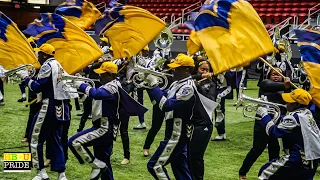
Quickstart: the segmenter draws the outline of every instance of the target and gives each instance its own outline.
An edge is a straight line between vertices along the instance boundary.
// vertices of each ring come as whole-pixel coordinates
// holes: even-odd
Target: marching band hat
[[[107,62],[102,63],[101,67],[100,65],[100,68],[94,70],[95,73],[100,74],[106,73],[109,72],[107,73],[117,74],[118,70],[118,66],[113,62],[112,61],[109,61]]]
[[[143,49],[143,50],[148,51],[149,51],[149,48],[147,44]]]
[[[189,67],[193,67],[195,66],[194,61],[192,58],[182,53],[180,53],[175,59],[172,63],[168,64],[168,67],[172,69],[183,66]]]
[[[38,48],[34,48],[34,51],[38,52],[42,52],[49,55],[54,56],[55,52],[55,48],[50,44],[45,43],[43,44]]]
[[[100,40],[106,43],[109,43],[108,38],[104,37],[102,38],[100,38]]]
[[[297,102],[297,103],[305,105],[309,105],[309,104],[312,99],[311,95],[306,91],[300,88],[296,89],[290,93],[282,93],[282,99],[288,103],[293,103]]]

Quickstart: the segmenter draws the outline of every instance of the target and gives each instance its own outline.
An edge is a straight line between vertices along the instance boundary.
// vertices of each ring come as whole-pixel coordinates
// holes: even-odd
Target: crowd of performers
[[[144,157],[152,156],[146,166],[153,179],[170,179],[165,167],[170,163],[175,179],[183,180],[194,179],[199,180],[204,179],[204,154],[209,141],[226,141],[225,120],[225,100],[229,98],[235,88],[238,96],[246,87],[246,68],[236,69],[214,76],[212,67],[204,54],[191,57],[184,54],[179,54],[173,59],[168,49],[157,49],[150,58],[149,48],[145,47],[138,55],[129,59],[113,59],[113,53],[107,38],[102,38],[100,45],[105,54],[98,60],[79,73],[95,81],[95,88],[80,80],[72,81],[73,85],[78,91],[80,95],[76,101],[76,109],[79,101],[83,101],[83,111],[77,132],[73,137],[68,137],[72,108],[70,101],[75,95],[61,89],[58,85],[64,72],[63,68],[54,58],[55,49],[49,44],[44,44],[40,47],[35,49],[39,61],[42,65],[35,78],[29,78],[27,70],[22,70],[16,73],[23,81],[19,85],[22,96],[17,102],[22,102],[28,100],[30,111],[23,142],[28,142],[32,156],[32,166],[38,170],[33,180],[45,180],[50,179],[45,168],[50,165],[51,171],[57,172],[59,180],[67,180],[65,172],[69,148],[81,164],[89,164],[92,168],[90,179],[96,179],[109,180],[114,179],[110,160],[113,150],[113,142],[119,133],[122,139],[124,158],[121,164],[128,164],[130,160],[130,153],[128,127],[130,116],[139,116],[139,124],[134,129],[146,129],[144,114],[146,110],[143,106],[143,92],[147,92],[152,104],[152,123],[142,148]],[[275,57],[278,61],[274,65],[277,71],[272,70],[262,63],[258,63],[257,69],[262,73],[259,82],[259,96],[270,102],[287,105],[287,109],[282,107],[280,119],[273,121],[267,107],[263,106],[259,107],[256,115],[260,119],[254,120],[253,145],[244,160],[239,172],[240,179],[245,180],[248,172],[253,164],[268,145],[269,161],[261,169],[259,173],[259,179],[289,179],[310,180],[314,177],[318,164],[318,154],[320,146],[319,136],[313,135],[319,132],[319,109],[311,104],[311,96],[306,90],[298,89],[293,90],[289,77],[283,79],[278,73],[286,74],[287,68],[286,64],[281,63],[281,56],[278,52]],[[172,74],[169,78],[169,85],[164,89],[160,89],[158,78],[152,74],[145,75],[144,82],[149,88],[137,87],[132,81],[135,63],[147,68]],[[165,136],[153,154],[149,154],[150,147],[164,122],[165,122]],[[3,81],[0,81],[0,105],[4,105]],[[215,107],[215,113],[211,114],[205,108],[208,103]],[[88,118],[92,118],[92,128],[84,129]],[[160,56],[165,61],[161,66],[155,66]],[[217,136],[211,139],[214,125],[217,130]],[[302,84],[306,84],[307,78],[301,77]],[[29,88],[28,99],[26,96],[25,87]],[[93,146],[93,153],[87,148]],[[45,143],[47,152],[42,149]],[[279,156],[283,150],[285,155]],[[241,105],[240,101],[235,105]]]

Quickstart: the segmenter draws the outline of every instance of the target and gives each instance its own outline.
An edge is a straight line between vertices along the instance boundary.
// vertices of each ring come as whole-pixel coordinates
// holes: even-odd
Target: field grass
[[[252,146],[253,120],[243,118],[242,113],[240,109],[236,110],[233,106],[235,100],[227,100],[226,105],[226,123],[227,141],[223,142],[210,142],[205,155],[205,180],[234,180],[238,179],[238,171],[245,156]],[[9,149],[8,148],[26,145],[20,142],[23,137],[27,120],[28,110],[23,104],[16,102],[20,97],[19,89],[18,85],[9,84],[5,86],[5,101],[6,105],[0,108],[0,161],[3,157],[3,152],[28,152],[28,147]],[[138,122],[137,117],[132,117],[129,126],[129,130],[131,154],[131,162],[127,165],[119,165],[123,158],[122,146],[120,136],[114,144],[112,159],[112,165],[114,176],[116,180],[148,180],[153,178],[148,172],[146,166],[149,159],[142,156],[142,149],[147,132],[147,130],[137,131],[132,129]],[[69,180],[84,180],[88,179],[91,168],[87,165],[80,165],[69,150],[69,160],[67,164],[67,169],[66,173]],[[35,174],[34,170],[30,173],[3,173],[3,164],[1,161],[0,166],[0,180],[31,180]],[[253,166],[248,174],[248,180],[252,180],[257,179],[257,174],[261,166],[267,162],[267,155],[266,150]],[[69,135],[71,136],[76,133],[80,118],[74,115],[80,112],[72,111],[73,115]],[[256,81],[248,81],[248,89],[244,93],[252,97],[257,97],[257,92]],[[164,126],[163,126],[150,150],[151,154],[158,147],[159,141],[163,139],[164,133]],[[148,111],[145,117],[148,128],[151,126],[151,111]],[[151,110],[151,104],[145,92],[145,106]],[[52,173],[48,169],[51,179],[56,179],[58,174]],[[320,173],[317,173],[315,179],[320,179]],[[87,121],[87,127],[91,126],[91,121]],[[168,167],[172,179],[174,179],[169,166]],[[216,131],[214,130],[212,137],[216,136]]]

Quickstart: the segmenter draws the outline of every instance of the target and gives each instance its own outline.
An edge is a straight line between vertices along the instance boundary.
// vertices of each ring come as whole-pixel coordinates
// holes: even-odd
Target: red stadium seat
[[[268,8],[267,11],[269,13],[275,12],[275,8]]]
[[[175,32],[178,34],[184,33],[183,32],[183,30],[179,29]]]
[[[307,13],[308,12],[308,8],[299,8],[299,11],[302,13]]]
[[[308,2],[310,8],[315,6],[319,3],[316,2]]]
[[[277,24],[281,22],[281,14],[279,13],[275,13],[274,16],[274,23]]]
[[[265,8],[259,8],[259,12],[264,13],[266,13],[267,9]]]
[[[272,14],[270,13],[271,14],[266,14],[266,17],[265,22],[269,24],[273,23],[272,22]]]
[[[284,7],[285,3],[277,2],[276,5],[277,7],[282,8]]]
[[[289,13],[283,13],[281,14],[282,18],[280,19],[284,20],[290,17],[291,17]]]
[[[267,7],[268,6],[270,8],[275,8],[276,7],[276,3],[268,3]]]
[[[273,26],[270,24],[266,24],[265,27],[267,29],[269,29]]]
[[[301,10],[298,8],[293,8],[292,7],[291,12],[296,13],[297,13]]]
[[[283,12],[283,8],[276,8],[275,11],[276,12],[280,13]]]
[[[294,2],[296,3],[292,3],[292,7],[296,8],[301,7],[301,3],[299,2]]]
[[[259,8],[260,7],[260,3],[255,3],[251,5],[255,8]]]
[[[285,8],[284,7],[283,12],[287,13],[291,11],[291,8]]]
[[[187,29],[183,30],[183,33],[186,34],[190,34],[191,32],[191,30],[190,29]]]
[[[299,13],[298,16],[298,23],[301,24],[302,23],[307,19],[308,15],[307,13]]]
[[[284,5],[285,8],[288,8],[292,7],[292,3],[288,2],[287,1]]]
[[[259,13],[259,15],[262,21],[265,22],[266,15],[264,14],[266,13]]]

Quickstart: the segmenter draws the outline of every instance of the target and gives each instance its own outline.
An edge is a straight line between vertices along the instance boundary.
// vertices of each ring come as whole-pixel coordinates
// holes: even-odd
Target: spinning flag
[[[319,31],[305,30],[295,30],[296,35],[298,39],[298,44],[299,48],[302,58],[303,62],[303,66],[309,77],[312,87],[309,92],[311,95],[313,99],[313,103],[320,107],[320,33]]]
[[[100,11],[96,8],[94,4],[85,0],[78,0],[72,1],[69,0],[59,5],[56,9],[56,14],[58,14],[62,15],[69,20],[75,24],[79,27],[84,30],[89,28],[92,24],[93,25],[97,18],[98,18],[102,15]]]
[[[105,13],[100,19],[96,21],[95,26],[96,34],[103,34],[109,38],[109,41],[113,49],[114,57],[116,59],[127,57],[131,57],[137,54],[151,41],[163,30],[166,25],[163,21],[156,16],[152,14],[148,11],[137,7],[126,5],[117,5],[110,9],[106,9]]]
[[[32,64],[36,67],[34,68],[39,68],[40,66],[37,59],[31,46],[28,42],[26,37],[23,34],[18,28],[16,24],[9,18],[4,14],[0,12],[0,65],[1,65],[6,69],[10,69],[18,67],[19,65],[28,64]]]
[[[248,64],[253,60],[260,56],[273,52],[274,48],[271,40],[259,16],[250,3],[244,0],[207,0],[202,7],[194,23],[194,26],[197,36],[201,43],[206,52],[215,74],[218,74],[233,68],[243,66]],[[195,51],[195,49],[187,45],[189,53]],[[190,41],[197,42],[197,40],[192,40],[192,36]]]
[[[36,19],[33,23],[30,23],[24,33],[29,35],[33,37],[33,38],[39,47],[44,43],[49,43],[55,47],[55,59],[57,59],[63,67],[68,74],[73,74],[88,66],[91,63],[96,60],[103,55],[103,53],[100,48],[94,40],[82,30],[77,26],[65,18],[57,14],[45,13],[41,13],[41,20]]]

